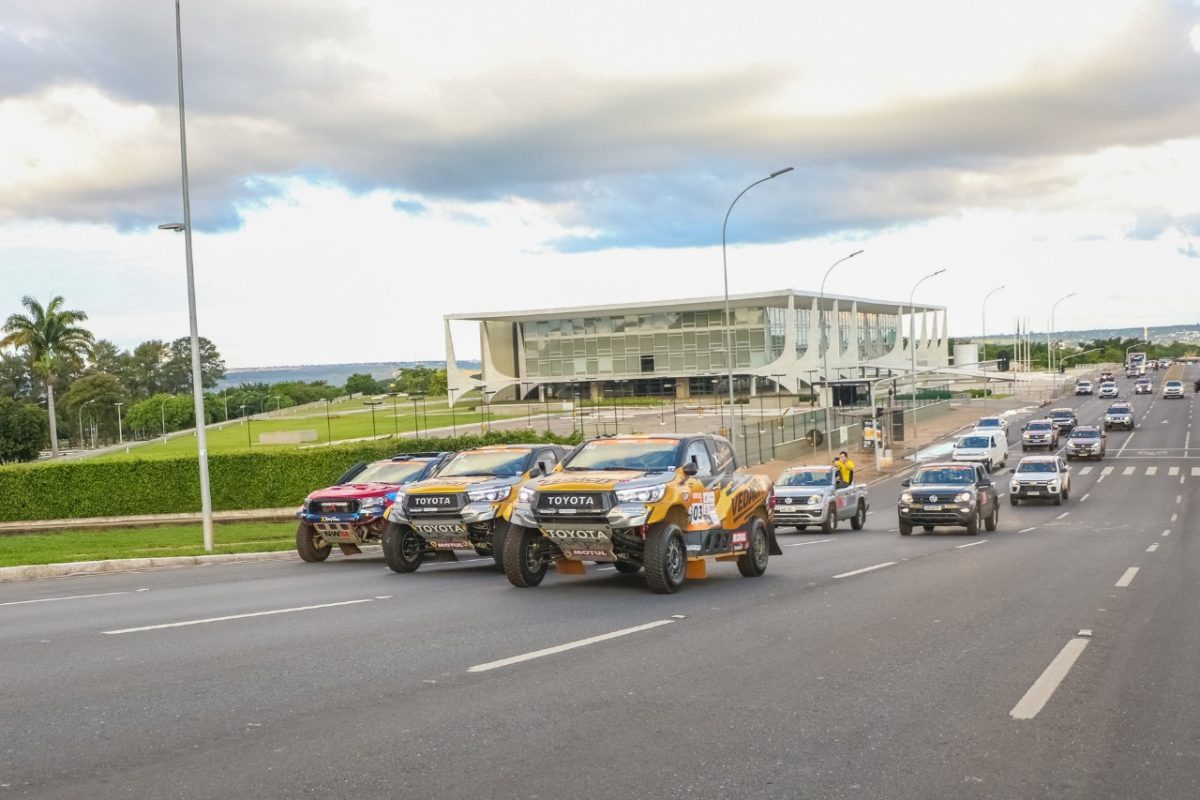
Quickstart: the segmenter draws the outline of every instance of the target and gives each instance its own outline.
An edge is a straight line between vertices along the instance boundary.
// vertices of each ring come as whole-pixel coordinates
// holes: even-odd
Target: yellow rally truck
[[[502,569],[503,544],[518,489],[529,479],[550,472],[567,452],[561,445],[491,445],[459,452],[446,461],[435,477],[402,487],[388,513],[382,541],[385,562],[395,572],[404,573],[416,571],[426,558],[441,554],[453,559],[455,550],[473,550],[480,555],[491,555],[498,568]]]
[[[584,574],[586,561],[612,563],[619,572],[631,574],[644,570],[647,585],[657,593],[676,593],[688,578],[705,578],[710,561],[733,561],[743,576],[756,577],[765,573],[769,555],[781,553],[774,536],[769,507],[772,483],[764,476],[736,473],[737,461],[731,444],[722,437],[707,434],[623,435],[590,440],[573,450],[553,473],[532,479],[519,490],[505,540],[502,568],[512,585],[528,588],[540,584],[550,564],[560,573]]]

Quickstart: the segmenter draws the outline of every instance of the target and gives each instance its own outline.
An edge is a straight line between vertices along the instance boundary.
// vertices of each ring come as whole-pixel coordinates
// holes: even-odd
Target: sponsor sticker
[[[471,549],[473,545],[468,541],[439,540],[441,541],[431,541],[430,543],[435,549],[440,550]]]
[[[746,531],[735,531],[732,535],[732,543],[733,549],[748,549],[748,535]]]

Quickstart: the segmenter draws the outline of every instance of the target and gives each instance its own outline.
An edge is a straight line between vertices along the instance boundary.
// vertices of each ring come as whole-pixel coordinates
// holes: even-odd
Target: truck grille
[[[411,515],[448,515],[456,514],[463,509],[466,498],[466,493],[457,493],[408,495],[405,501],[405,511]]]
[[[537,515],[552,518],[562,516],[576,518],[588,516],[602,516],[613,506],[613,495],[609,492],[539,492],[536,499],[535,508]]]
[[[309,502],[309,513],[316,514],[355,513],[359,510],[359,500],[325,500],[317,499]]]

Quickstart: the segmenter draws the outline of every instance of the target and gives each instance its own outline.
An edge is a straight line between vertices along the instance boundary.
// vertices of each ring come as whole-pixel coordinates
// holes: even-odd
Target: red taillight
[[[771,493],[768,499],[768,505],[771,510],[775,510],[777,503],[777,499],[775,495]]]

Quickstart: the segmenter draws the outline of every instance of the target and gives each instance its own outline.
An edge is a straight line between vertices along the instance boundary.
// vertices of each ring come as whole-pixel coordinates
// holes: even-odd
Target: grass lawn
[[[0,567],[126,558],[204,555],[202,526],[196,523],[137,528],[119,528],[51,533],[0,535]],[[236,553],[289,550],[295,547],[296,522],[266,522],[217,524],[214,528],[214,553]]]
[[[229,453],[264,447],[293,448],[297,445],[260,445],[258,439],[260,434],[270,432],[313,431],[318,438],[312,444],[389,434],[402,434],[444,428],[437,436],[449,436],[453,425],[457,425],[459,434],[466,432],[463,426],[478,425],[482,418],[478,411],[456,410],[453,416],[443,401],[436,404],[431,402],[414,417],[412,403],[398,403],[394,408],[390,403],[376,407],[374,416],[360,404],[338,404],[331,406],[328,418],[321,407],[306,406],[302,409],[287,409],[281,414],[207,426],[209,453]],[[126,452],[98,456],[96,460],[123,460],[141,458],[195,456],[197,451],[195,435],[181,435],[132,447]],[[524,407],[496,406],[491,411],[492,420],[527,416]],[[545,405],[529,408],[535,427],[542,427],[540,417]]]

